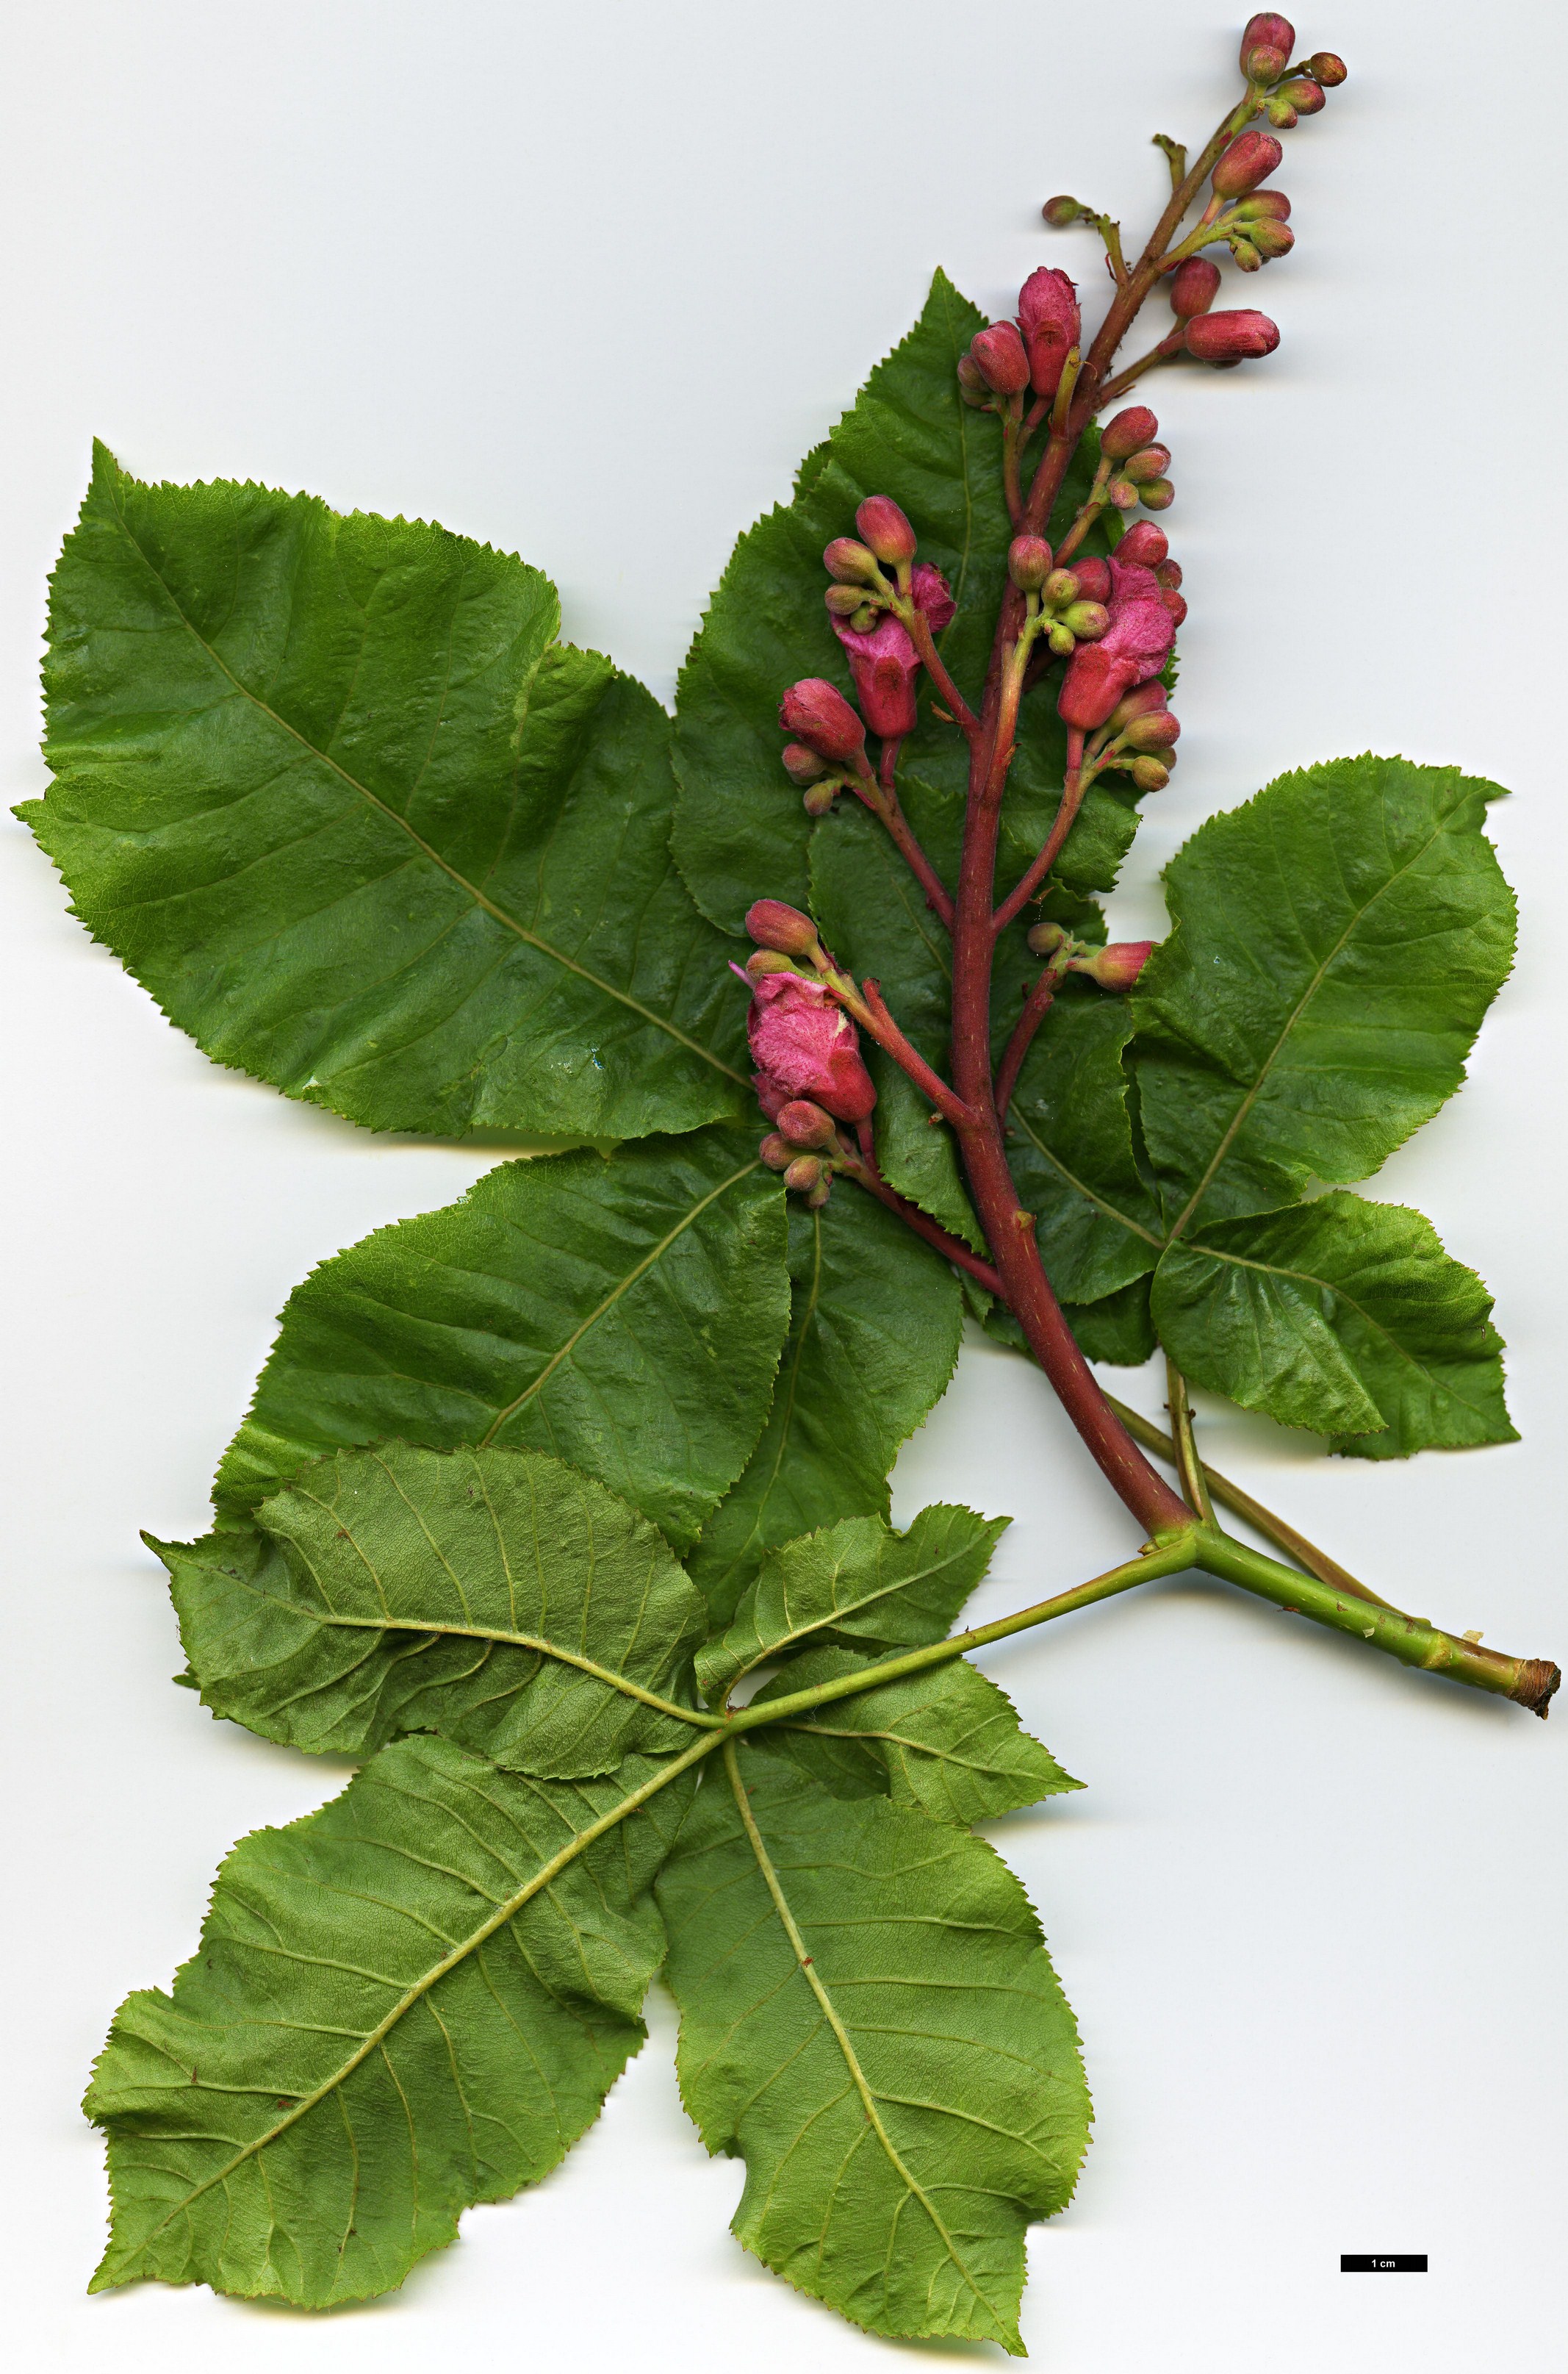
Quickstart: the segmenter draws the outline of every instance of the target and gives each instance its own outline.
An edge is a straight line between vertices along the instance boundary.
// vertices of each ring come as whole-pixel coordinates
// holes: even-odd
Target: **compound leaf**
[[[1312,1178],[1344,1184],[1369,1176],[1459,1085],[1469,1047],[1512,961],[1515,904],[1481,825],[1497,786],[1448,769],[1363,756],[1280,777],[1243,807],[1209,820],[1171,863],[1165,879],[1176,928],[1147,965],[1136,1000],[1141,1120],[1173,1234],[1293,1202]]]
[[[216,1495],[224,1508],[249,1508],[324,1451],[394,1437],[445,1450],[465,1444],[547,1449],[602,1481],[685,1545],[746,1463],[766,1416],[789,1310],[784,1202],[778,1181],[756,1162],[755,1135],[720,1128],[623,1149],[607,1159],[588,1152],[507,1163],[487,1174],[458,1204],[379,1231],[321,1266],[291,1296],[249,1416],[220,1466]]]
[[[644,2033],[639,2009],[665,1945],[649,1887],[691,1786],[683,1773],[621,1825],[616,1809],[673,1768],[634,1758],[612,1780],[573,1784],[521,1778],[441,1738],[417,1738],[386,1748],[320,1813],[242,1840],[221,1866],[198,1952],[164,1992],[135,1992],[118,2013],[87,2099],[88,2113],[108,2131],[113,2211],[111,2242],[93,2288],[149,2276],[322,2309],[393,2289],[420,2257],[453,2239],[464,2206],[501,2199],[546,2174],[589,2125]]]
[[[773,1550],[740,1602],[729,1630],[699,1652],[698,1684],[709,1695],[718,1693],[763,1663],[826,1642],[893,1648],[919,1646],[943,1639],[958,1611],[985,1574],[997,1541],[1011,1519],[984,1519],[965,1507],[938,1504],[921,1510],[904,1534],[875,1515],[849,1519]]]
[[[669,721],[649,694],[599,656],[560,645],[555,589],[536,570],[429,524],[333,512],[316,499],[225,482],[184,488],[138,484],[99,446],[89,492],[53,579],[47,683],[52,792],[21,810],[64,876],[81,918],[210,1055],[371,1127],[452,1134],[481,1126],[616,1138],[691,1127],[744,1109],[747,1064],[721,940],[692,908],[667,852],[673,794]]]
[[[888,1475],[900,1444],[923,1421],[947,1387],[956,1361],[963,1322],[963,1298],[952,1267],[887,1210],[859,1191],[841,1186],[821,1212],[791,1209],[789,1234],[793,1311],[769,1416],[749,1464],[709,1520],[686,1562],[720,1626],[726,1623],[769,1548],[850,1515],[887,1513]]]
[[[1338,1192],[1287,1212],[1225,1224],[1167,1251],[1154,1277],[1153,1311],[1163,1342],[1190,1378],[1282,1422],[1348,1439],[1338,1446],[1382,1456],[1515,1440],[1504,1405],[1500,1339],[1491,1323],[1492,1299],[1477,1275],[1446,1255],[1429,1222],[1411,1211]]]
[[[682,2094],[710,2151],[744,2157],[748,2176],[733,2227],[743,2243],[789,2280],[866,2328],[889,2335],[993,2340],[1016,2355],[1025,2227],[1066,2204],[1085,2146],[1089,2114],[1072,2018],[1053,1975],[1036,1919],[1016,1880],[983,1841],[890,1803],[840,1798],[771,1757],[725,1754],[732,1785],[704,1787],[658,1884],[671,1944],[667,1975],[680,2007]]]
[[[1042,1745],[1024,1731],[1012,1703],[1000,1687],[965,1659],[957,1659],[825,1704],[791,1723],[782,1722],[753,1733],[755,1745],[788,1757],[835,1793],[856,1797],[883,1794],[939,1822],[966,1827],[1032,1804],[1048,1795],[1080,1788]],[[757,1692],[755,1706],[867,1670],[876,1660],[836,1647],[808,1651]]]
[[[401,1732],[438,1730],[509,1768],[562,1779],[604,1773],[633,1751],[681,1750],[696,1734],[668,1706],[692,1707],[691,1658],[706,1627],[706,1608],[655,1527],[601,1486],[547,1454],[499,1450],[443,1453],[395,1443],[322,1460],[261,1505],[252,1528],[222,1530],[190,1546],[156,1545],[169,1568],[191,1672],[210,1709],[269,1737],[312,1751],[367,1755]]]

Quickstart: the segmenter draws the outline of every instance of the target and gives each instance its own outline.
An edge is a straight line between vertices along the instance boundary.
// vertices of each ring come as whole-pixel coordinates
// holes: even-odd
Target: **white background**
[[[1164,182],[1153,130],[1200,138],[1229,89],[1235,26],[1198,0],[1049,8],[837,0],[10,0],[0,164],[5,308],[0,739],[7,801],[41,789],[34,674],[46,572],[83,488],[93,431],[143,476],[248,476],[355,507],[426,516],[526,555],[560,582],[568,623],[664,695],[726,551],[917,311],[935,262],[996,312],[1042,259],[1098,283],[1086,234],[1045,234],[1038,202],[1063,188],[1146,222]],[[725,2234],[742,2171],[705,2157],[674,2095],[668,2010],[592,2135],[532,2196],[468,2215],[462,2239],[380,2307],[318,2321],[150,2286],[88,2301],[104,2213],[99,2147],[75,2106],[114,2004],[191,1951],[213,1866],[238,1833],[314,1807],[339,1774],[214,1723],[184,1691],[168,1600],[136,1531],[192,1534],[287,1292],[312,1263],[379,1224],[452,1199],[492,1157],[368,1136],[208,1064],[66,915],[57,882],[18,826],[0,828],[7,1115],[6,1647],[5,2327],[19,2368],[396,2370],[501,2358],[588,2374],[715,2364],[863,2371],[919,2354],[869,2340],[766,2275]],[[1188,1584],[1101,1609],[989,1660],[1088,1792],[997,1832],[1036,1898],[1083,2030],[1100,2127],[1076,2204],[1033,2238],[1024,2334],[1048,2374],[1540,2374],[1562,2367],[1563,1781],[1568,1728],[1406,1672],[1213,1586]],[[1274,310],[1284,341],[1267,365],[1152,386],[1176,458],[1172,535],[1188,572],[1181,770],[1148,817],[1114,920],[1157,930],[1157,867],[1199,819],[1293,763],[1367,748],[1464,763],[1515,788],[1494,828],[1524,906],[1525,945],[1459,1097],[1387,1170],[1376,1192],[1418,1203],[1497,1291],[1521,1446],[1393,1467],[1337,1463],[1260,1422],[1213,1415],[1211,1450],[1398,1602],[1521,1653],[1568,1653],[1557,1501],[1563,1475],[1562,597],[1561,12],[1414,0],[1343,0],[1302,37],[1343,49],[1353,78],[1287,146],[1298,251],[1226,300]],[[900,1510],[945,1493],[1016,1515],[983,1607],[991,1615],[1124,1555],[1127,1527],[1024,1366],[982,1346],[899,1468]],[[1429,2251],[1426,2279],[1341,2278],[1341,2249]]]

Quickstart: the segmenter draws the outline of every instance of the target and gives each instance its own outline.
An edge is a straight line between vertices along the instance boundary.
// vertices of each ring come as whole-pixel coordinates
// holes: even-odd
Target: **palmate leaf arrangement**
[[[47,798],[24,810],[88,924],[211,1056],[375,1130],[548,1134],[576,1149],[504,1161],[453,1207],[382,1230],[323,1263],[294,1294],[198,1543],[163,1545],[193,1683],[209,1709],[275,1741],[365,1759],[319,1814],[243,1839],[222,1867],[194,1958],[119,2012],[87,2103],[109,2137],[113,2233],[97,2286],[152,2276],[321,2309],[385,2292],[455,2232],[462,2209],[538,2180],[588,2126],[639,2039],[644,1995],[662,1969],[680,2006],[682,2094],[708,2147],[745,2161],[737,2237],[786,2279],[877,2333],[986,2338],[1016,2354],[1025,2228],[1070,2199],[1090,2119],[1075,2028],[1023,1889],[973,1825],[1074,1787],[972,1652],[1151,1579],[1199,1569],[1382,1651],[1544,1712],[1559,1675],[1398,1612],[1200,1461],[1187,1380],[1367,1459],[1512,1440],[1488,1295],[1416,1213],[1348,1193],[1445,1100],[1512,955],[1514,905],[1482,828],[1492,783],[1370,756],[1305,768],[1202,827],[1169,867],[1166,941],[1107,946],[1098,906],[1175,758],[1173,640],[1185,608],[1157,512],[1172,499],[1153,414],[1115,403],[1158,365],[1261,358],[1279,334],[1257,311],[1215,309],[1220,250],[1248,272],[1291,247],[1278,141],[1346,72],[1270,13],[1246,28],[1240,99],[1196,159],[1162,135],[1172,195],[1134,261],[1113,221],[1066,197],[1044,211],[1104,241],[1112,294],[1091,336],[1063,271],[1032,272],[1014,323],[988,323],[939,273],[923,313],[773,511],[742,538],[683,671],[674,721],[607,660],[560,641],[555,592],[534,569],[451,534],[243,485],[139,485],[104,451],[53,587]],[[1000,1622],[952,1631],[1007,1521],[939,1505],[892,1529],[887,1472],[950,1381],[966,1313],[1040,1365],[1136,1526],[1124,1564]],[[1105,1394],[1088,1361],[1136,1363],[1167,1357],[1170,1437]],[[1117,362],[1135,317],[1158,294],[1175,319],[1138,360]],[[1289,1563],[1223,1531],[1218,1499]]]

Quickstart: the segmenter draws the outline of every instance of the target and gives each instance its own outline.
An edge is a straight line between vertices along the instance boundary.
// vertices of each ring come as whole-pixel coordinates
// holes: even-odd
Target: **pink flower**
[[[788,1103],[808,1098],[839,1120],[855,1124],[870,1117],[877,1094],[860,1054],[858,1033],[851,1020],[830,999],[822,984],[784,971],[753,981],[747,1036],[757,1070],[755,1084],[759,1102],[766,1118],[776,1120]]]
[[[1063,271],[1043,265],[1031,274],[1019,293],[1019,324],[1029,357],[1031,387],[1036,395],[1054,394],[1069,350],[1080,344],[1081,316],[1074,284]]]
[[[1153,568],[1112,556],[1106,566],[1110,583],[1110,623],[1102,638],[1074,653],[1059,696],[1059,713],[1071,725],[1089,733],[1106,723],[1127,691],[1161,675],[1174,640],[1176,622]]]
[[[921,563],[912,572],[911,589],[914,605],[925,617],[933,636],[942,633],[954,614],[955,605],[946,581],[940,570],[931,563]]]
[[[865,727],[837,687],[823,679],[802,679],[786,690],[779,707],[780,727],[826,760],[839,764],[852,762],[864,743]]]
[[[857,631],[847,619],[833,616],[831,622],[846,652],[866,723],[883,739],[899,739],[913,731],[917,723],[916,682],[920,664],[913,641],[902,623],[889,612],[870,631]],[[953,617],[954,605],[944,578],[935,567],[926,562],[914,569],[911,582],[912,599],[934,633],[940,633]]]

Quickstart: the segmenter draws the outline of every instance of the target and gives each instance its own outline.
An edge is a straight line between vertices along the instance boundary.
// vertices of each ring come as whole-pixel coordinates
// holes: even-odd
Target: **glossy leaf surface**
[[[670,722],[648,693],[602,657],[560,644],[554,587],[519,560],[422,523],[334,513],[316,499],[227,482],[183,488],[137,483],[100,446],[88,495],[53,582],[47,688],[53,790],[23,811],[70,887],[77,913],[209,1054],[370,1127],[454,1134],[480,1126],[616,1138],[691,1126],[745,1110],[747,1065],[722,942],[693,910],[670,860]]]
[[[453,1206],[380,1230],[322,1265],[292,1295],[249,1416],[222,1463],[216,1490],[221,1506],[249,1508],[323,1451],[395,1437],[442,1450],[464,1444],[545,1449],[593,1475],[653,1520],[679,1547],[688,1542],[749,1458],[767,1414],[788,1310],[783,1197],[778,1181],[757,1163],[751,1134],[718,1128],[678,1141],[503,1164]]]

